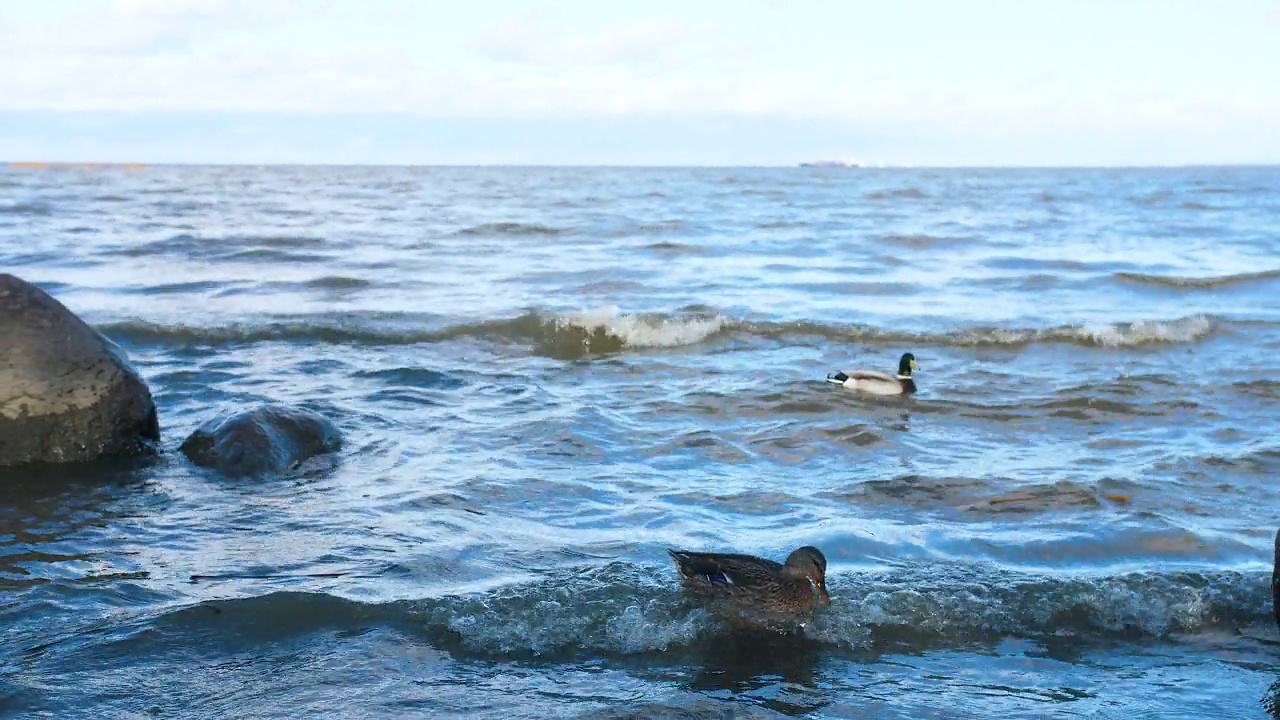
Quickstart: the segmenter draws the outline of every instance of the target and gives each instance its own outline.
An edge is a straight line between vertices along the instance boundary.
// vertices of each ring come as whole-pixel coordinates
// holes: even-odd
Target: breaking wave
[[[1148,320],[1134,322],[1094,325],[1066,325],[1048,328],[1021,328],[975,327],[937,333],[922,333],[887,330],[868,325],[826,325],[806,322],[786,323],[747,323],[743,325],[759,335],[778,339],[798,335],[820,336],[836,340],[924,346],[1018,346],[1036,343],[1062,343],[1111,348],[1163,344],[1192,343],[1209,336],[1220,323],[1206,316],[1198,315],[1179,319],[1162,321]]]
[[[473,337],[501,343],[529,343],[536,353],[560,359],[577,359],[591,355],[617,353],[630,349],[666,348],[699,343],[720,332],[726,321],[718,315],[692,314],[627,314],[611,307],[586,312],[555,314],[528,312],[517,317],[440,327],[432,318],[401,314],[367,314],[292,316],[265,323],[243,322],[210,327],[160,324],[136,320],[108,323],[97,327],[102,333],[118,341],[137,344],[220,345],[277,342],[376,345],[410,345]]]
[[[962,567],[919,566],[889,572],[832,578],[832,602],[802,629],[806,638],[835,648],[868,649],[885,642],[923,647],[964,643],[991,636],[1104,638],[1111,637],[1161,638],[1268,621],[1271,603],[1265,576],[1233,572],[1138,573],[1097,577],[1057,577]],[[150,622],[166,625],[165,634],[214,624],[238,626],[236,635],[250,641],[254,634],[310,631],[325,627],[387,623],[424,636],[432,645],[453,652],[485,657],[525,656],[564,659],[583,654],[629,655],[689,649],[733,632],[722,621],[679,595],[669,574],[656,568],[613,562],[601,566],[566,570],[538,580],[467,595],[368,603],[309,592],[278,592],[240,599],[210,601],[168,612]]]
[[[170,325],[135,319],[98,325],[99,331],[120,342],[136,344],[218,345],[280,342],[376,345],[406,345],[441,342],[470,337],[497,343],[521,343],[530,345],[535,353],[566,360],[638,349],[693,346],[726,334],[780,341],[817,337],[836,342],[926,346],[1021,346],[1036,343],[1067,343],[1089,347],[1117,348],[1193,343],[1212,335],[1225,321],[1200,315],[1177,319],[1094,325],[1066,325],[1048,328],[973,327],[941,332],[909,332],[856,324],[734,321],[708,309],[670,313],[626,313],[614,307],[567,313],[528,312],[516,317],[442,326],[439,316],[387,313],[362,313],[283,316],[275,320],[236,322],[216,326]]]
[[[659,314],[634,315],[622,313],[616,306],[597,310],[563,315],[555,319],[556,330],[574,336],[582,335],[584,343],[590,344],[594,340],[608,347],[614,340],[619,344],[618,348],[672,347],[697,344],[720,332],[726,321],[719,315],[706,316],[694,314],[669,317]]]

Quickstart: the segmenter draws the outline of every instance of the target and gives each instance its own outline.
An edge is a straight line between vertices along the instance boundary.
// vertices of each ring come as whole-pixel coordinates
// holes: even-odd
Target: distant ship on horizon
[[[799,163],[800,167],[833,167],[854,168],[861,167],[857,160],[851,157],[846,159],[822,160]]]

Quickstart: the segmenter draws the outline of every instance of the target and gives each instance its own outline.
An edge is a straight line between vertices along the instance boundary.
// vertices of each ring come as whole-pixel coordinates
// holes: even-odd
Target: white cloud
[[[1252,118],[1264,123],[1280,116],[1274,103],[1256,99],[1248,103],[1194,102],[1161,96],[1096,97],[1084,105],[1067,93],[1031,91],[1052,85],[1039,76],[1019,83],[1021,91],[978,96],[944,88],[933,90],[896,86],[891,79],[845,86],[803,82],[784,73],[688,73],[679,65],[665,66],[651,44],[644,49],[565,44],[563,52],[543,54],[538,44],[524,45],[523,62],[508,61],[488,68],[425,68],[413,54],[399,48],[354,47],[327,51],[272,47],[243,39],[225,39],[199,55],[169,50],[67,53],[21,64],[0,60],[0,106],[22,109],[159,111],[163,110],[407,113],[438,117],[544,118],[593,116],[730,114],[792,118],[842,118],[857,122],[938,123],[985,134],[1014,133],[1037,129],[1077,128],[1083,131],[1109,131],[1144,127],[1194,130],[1217,127],[1225,117]],[[584,57],[606,57],[612,61],[585,62]]]
[[[498,23],[475,39],[471,46],[487,59],[499,62],[557,67],[592,67],[602,65],[639,65],[657,62],[676,51],[686,49],[691,33],[687,24],[673,20],[658,20],[645,22],[632,26],[616,26],[591,32],[572,27],[544,12],[531,12]]]
[[[379,102],[379,97],[396,91],[410,62],[404,53],[370,46],[324,51],[293,47],[272,41],[273,34],[325,11],[328,1],[268,0],[119,0],[111,5],[93,5],[87,12],[26,23],[0,22],[0,106],[15,109],[100,110],[335,110],[351,102]]]
[[[534,116],[719,111],[769,107],[758,87],[741,94],[731,71],[720,77],[706,70],[733,63],[737,54],[762,52],[759,46],[710,41],[682,22],[659,20],[587,30],[572,27],[552,15],[526,15],[493,25],[462,47],[488,61],[428,65],[409,48],[369,43],[328,48],[276,42],[263,30],[278,30],[317,8],[282,0],[264,4],[245,0],[183,0],[174,3],[122,0],[114,6],[100,6],[92,14],[0,35],[0,96],[0,107],[19,109],[96,110],[198,110],[344,112],[407,112],[431,115]],[[696,78],[685,71],[696,63],[703,72]]]
[[[0,26],[0,56],[29,58],[55,56],[141,55],[190,49],[193,43],[217,38],[232,32],[273,27],[298,12],[298,0],[191,0],[118,0],[113,4],[90,5],[86,12],[54,17],[52,21],[36,22],[24,25],[11,21]],[[323,5],[310,6],[321,10]]]
[[[885,127],[915,123],[990,135],[1044,131],[1115,132],[1146,128],[1209,132],[1232,123],[1274,123],[1280,116],[1280,99],[1274,91],[1236,99],[1179,91],[1176,96],[1100,90],[1082,81],[1070,67],[1031,66],[997,81],[984,76],[961,85],[949,82],[945,71],[908,78],[892,56],[857,62],[856,45],[835,28],[813,43],[837,49],[810,62],[802,46],[785,46],[771,32],[749,32],[728,18],[701,21],[648,16],[591,24],[555,12],[526,13],[462,31],[451,28],[458,20],[440,9],[426,20],[448,29],[453,43],[424,52],[412,31],[398,36],[387,29],[415,21],[413,3],[340,6],[350,27],[325,16],[336,3],[297,0],[120,0],[77,14],[38,21],[0,22],[0,108],[133,111],[166,110],[405,113],[437,117],[537,118],[643,116],[740,115],[791,118],[834,118]],[[997,66],[975,65],[977,72],[1010,67],[1005,59]]]

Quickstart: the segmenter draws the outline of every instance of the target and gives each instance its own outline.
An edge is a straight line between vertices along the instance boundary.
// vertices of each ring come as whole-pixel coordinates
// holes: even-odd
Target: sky
[[[819,159],[854,158],[865,164],[928,166],[1089,166],[1280,163],[1280,0],[546,0],[0,0],[0,161],[628,165],[788,165]]]

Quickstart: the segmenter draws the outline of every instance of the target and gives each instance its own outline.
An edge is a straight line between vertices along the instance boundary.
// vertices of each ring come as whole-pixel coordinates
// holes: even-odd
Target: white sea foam
[[[1112,324],[1099,327],[1084,327],[1079,329],[1080,337],[1107,347],[1127,347],[1155,343],[1184,343],[1193,342],[1212,332],[1213,326],[1210,320],[1203,316],[1193,316],[1174,320],[1160,321],[1144,321],[1122,324]]]
[[[926,336],[926,341],[939,341],[943,344],[975,345],[1020,345],[1035,341],[1070,342],[1107,347],[1129,347],[1161,343],[1174,344],[1195,342],[1214,330],[1214,323],[1206,316],[1198,315],[1172,320],[1148,320],[1126,323],[1071,325],[1039,330],[1025,329],[987,328],[966,330],[936,338]]]
[[[619,338],[625,346],[634,348],[655,347],[672,347],[692,345],[702,342],[717,333],[723,328],[725,321],[722,316],[680,316],[670,317],[654,315],[624,314],[615,305],[591,310],[566,314],[557,318],[557,327],[577,327],[590,333],[603,332]]]

